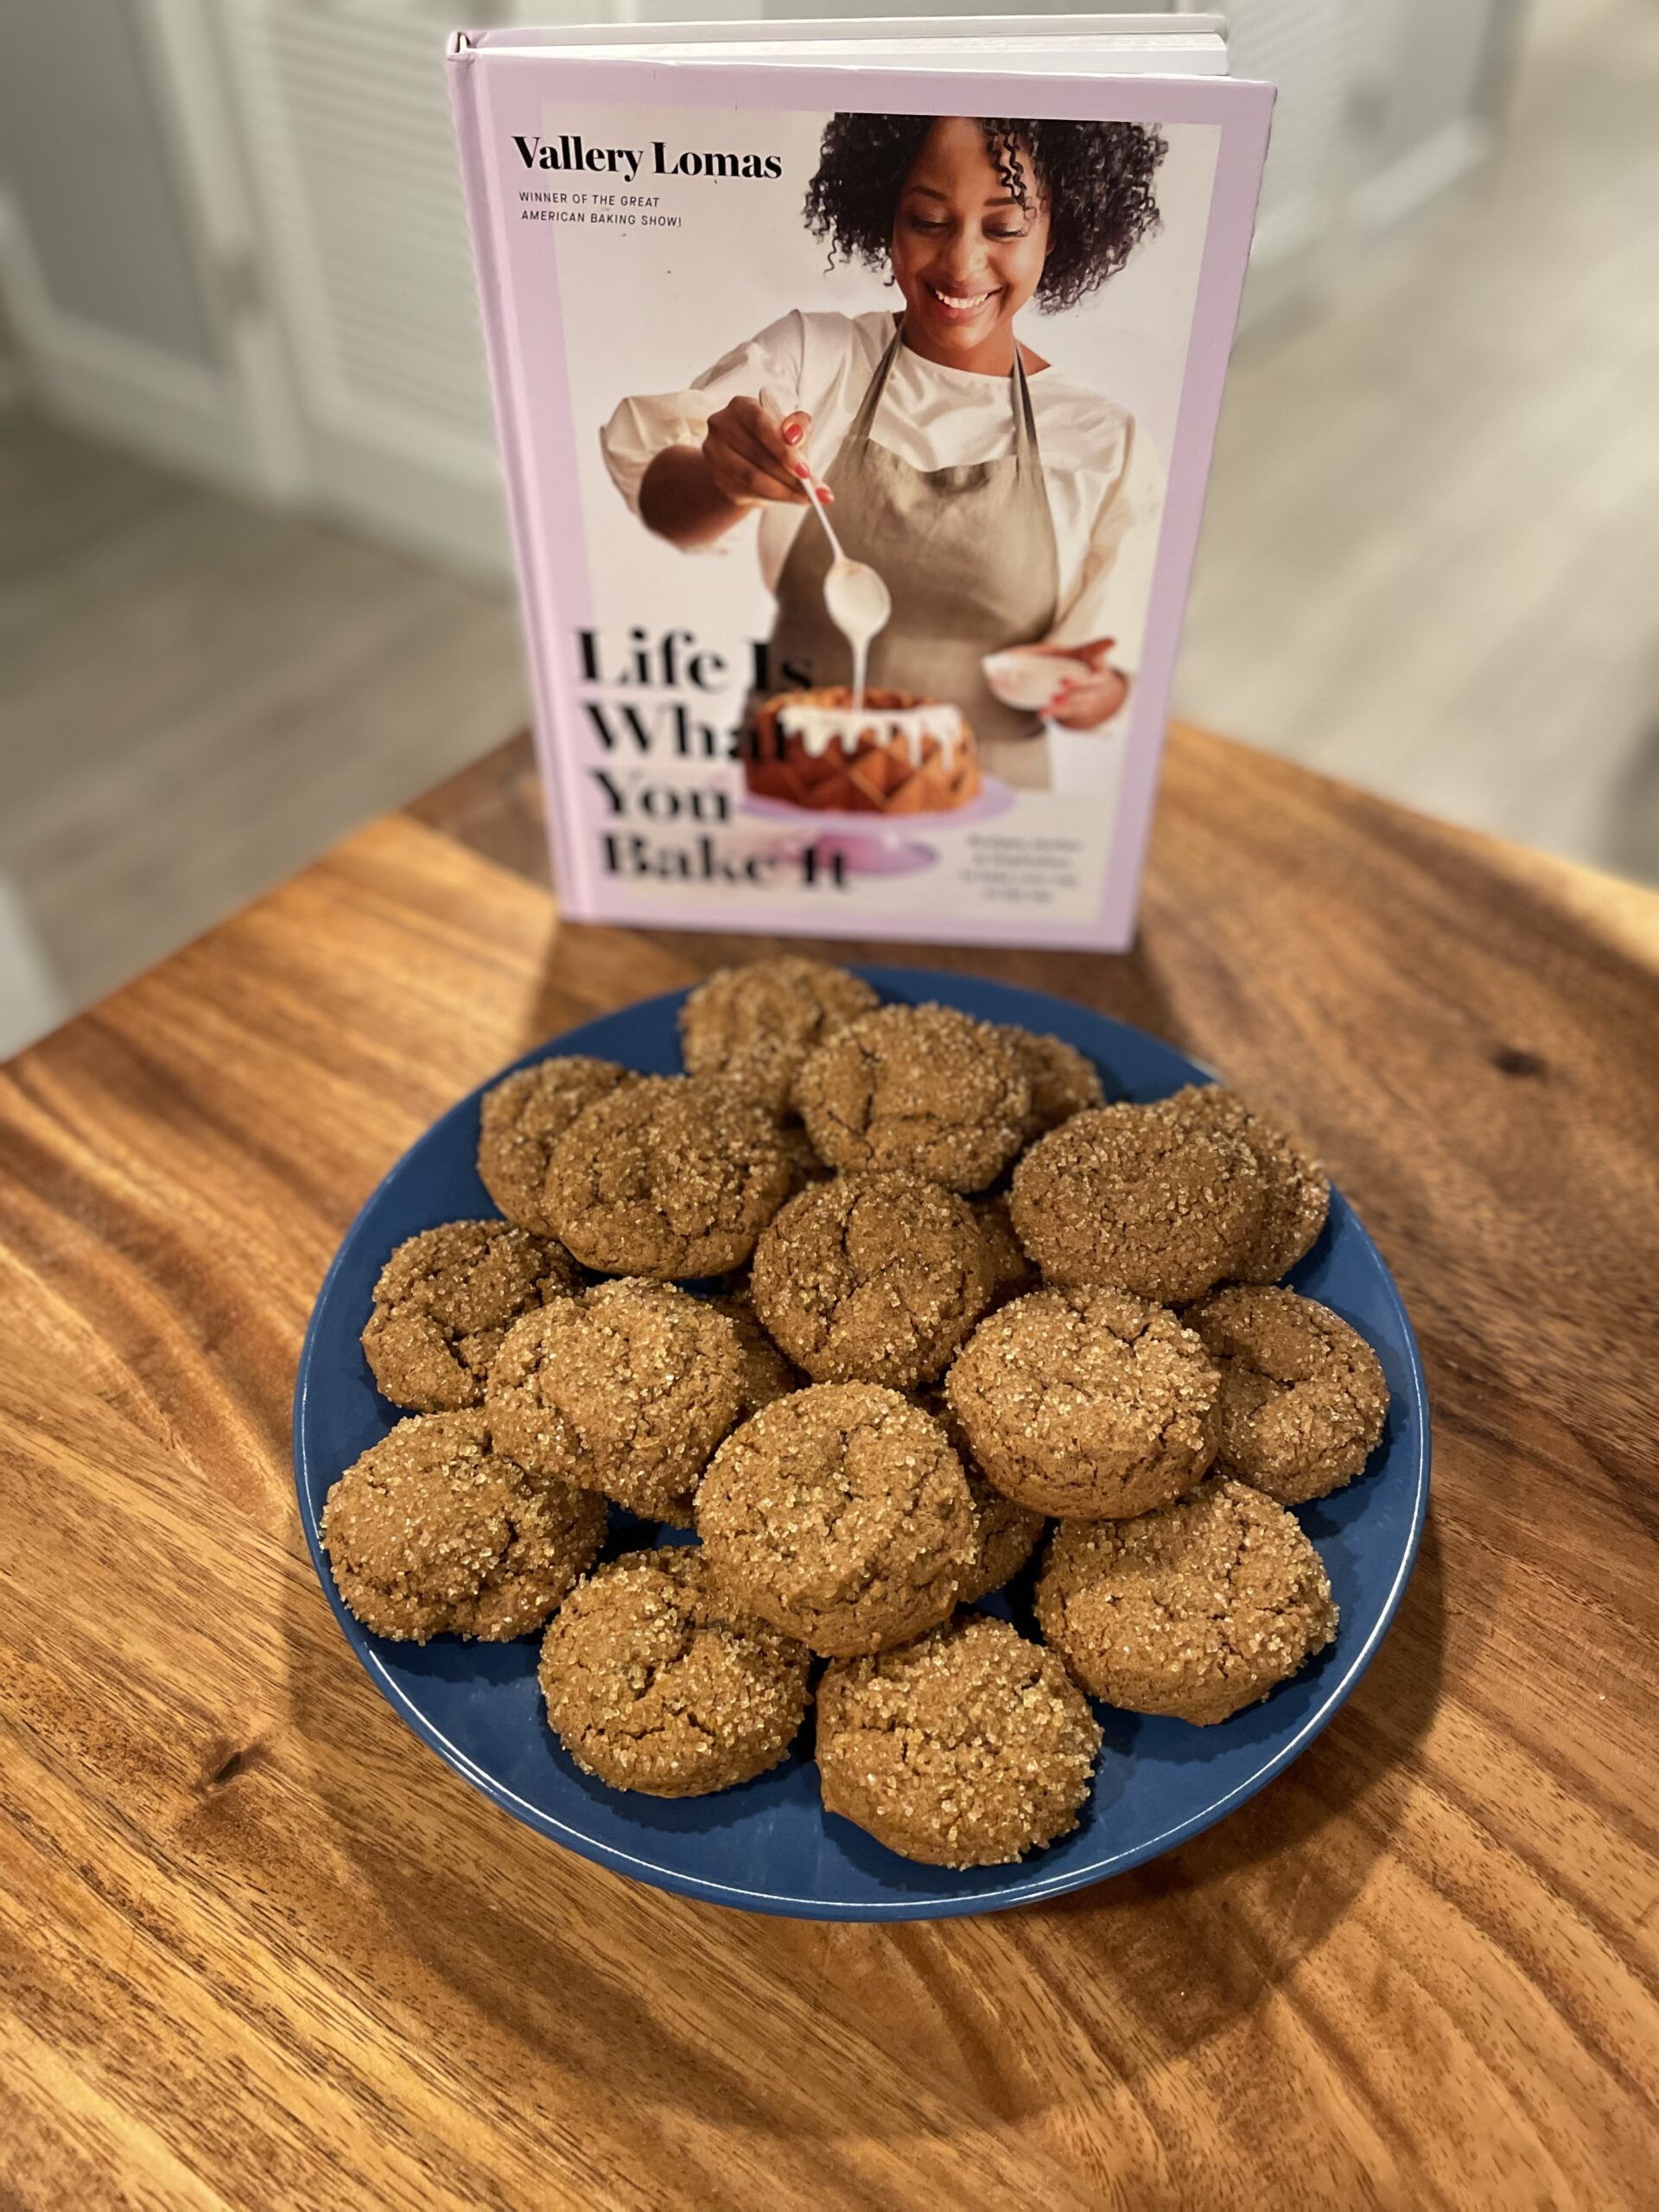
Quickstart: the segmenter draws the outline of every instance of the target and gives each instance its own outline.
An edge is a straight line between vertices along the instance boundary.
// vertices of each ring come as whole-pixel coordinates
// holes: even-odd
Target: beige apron
[[[1015,433],[1014,452],[1002,459],[929,470],[917,469],[872,440],[871,429],[902,338],[896,330],[823,480],[836,494],[831,517],[847,555],[871,566],[886,582],[893,601],[893,619],[871,645],[868,683],[940,699],[960,707],[974,729],[984,766],[1012,785],[1039,789],[1047,785],[1047,747],[1035,718],[1001,705],[986,686],[980,659],[988,652],[1042,640],[1053,626],[1058,599],[1058,560],[1027,378],[1016,348],[1011,385]],[[823,588],[831,557],[827,537],[808,518],[796,533],[779,575],[770,666],[810,671],[811,685],[850,682],[850,647],[826,613]]]

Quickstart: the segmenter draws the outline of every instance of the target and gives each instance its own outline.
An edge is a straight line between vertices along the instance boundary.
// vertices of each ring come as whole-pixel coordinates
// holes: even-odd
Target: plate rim
[[[321,1318],[360,1221],[439,1126],[474,1107],[481,1093],[517,1069],[559,1055],[563,1041],[619,1014],[671,1014],[697,985],[693,983],[601,1012],[549,1038],[475,1084],[424,1127],[373,1185],[342,1234],[312,1301],[296,1370],[291,1418],[296,1503],[314,1572],[353,1656],[393,1713],[448,1766],[511,1817],[578,1855],[627,1878],[700,1903],[789,1918],[872,1923],[971,1916],[1039,1904],[1145,1865],[1217,1824],[1263,1789],[1308,1748],[1348,1700],[1393,1624],[1415,1566],[1427,1521],[1432,1459],[1431,1413],[1420,1345],[1392,1270],[1355,1207],[1338,1189],[1344,1207],[1377,1263],[1402,1336],[1419,1438],[1409,1529],[1394,1579],[1370,1631],[1303,1726],[1227,1793],[1157,1834],[1093,1861],[1032,1877],[1007,1892],[883,1899],[806,1897],[751,1889],[662,1866],[563,1824],[473,1760],[410,1700],[340,1599],[320,1541],[319,1515],[310,1510],[305,1421]],[[1152,1033],[1057,993],[971,972],[849,962],[853,971],[885,991],[934,984],[984,986],[1052,1002],[1151,1044],[1212,1077],[1213,1069]]]

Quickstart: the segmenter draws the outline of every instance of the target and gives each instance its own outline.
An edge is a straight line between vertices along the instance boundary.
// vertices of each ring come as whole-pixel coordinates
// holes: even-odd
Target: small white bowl
[[[1017,710],[1042,714],[1051,708],[1062,684],[1088,678],[1093,672],[1083,660],[1015,647],[983,656],[981,665],[988,688],[1000,703]]]

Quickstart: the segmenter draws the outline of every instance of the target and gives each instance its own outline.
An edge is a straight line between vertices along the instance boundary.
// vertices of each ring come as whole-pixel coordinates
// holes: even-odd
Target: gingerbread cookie
[[[554,1145],[588,1105],[615,1089],[639,1079],[633,1072],[609,1061],[578,1055],[553,1056],[508,1076],[487,1090],[481,1099],[477,1168],[490,1197],[510,1222],[546,1237],[556,1234],[545,1211],[544,1192],[547,1169]]]
[[[698,1796],[733,1787],[769,1770],[785,1758],[802,1724],[807,1706],[809,1655],[803,1645],[738,1608],[712,1577],[701,1549],[689,1545],[631,1553],[607,1564],[580,1586],[553,1621],[543,1644],[538,1675],[550,1725],[579,1767],[614,1788],[670,1798]]]
[[[324,1503],[321,1534],[341,1598],[353,1614],[378,1636],[420,1643],[444,1631],[486,1641],[510,1640],[539,1628],[599,1551],[607,1522],[601,1500],[560,1483],[535,1478],[492,1446],[486,1418],[470,1410],[408,1418],[359,1457],[333,1485]]]
[[[998,1618],[969,1613],[892,1651],[841,1662],[826,1669],[818,1694],[817,1758],[825,1810],[854,1821],[895,1853],[922,1863],[961,1868],[1009,1863],[1071,1831],[1089,1793],[1103,1733],[1083,1696],[1052,1656]]]
[[[1313,1153],[1276,1116],[1220,1084],[1190,1086],[1157,1103],[1160,1110],[1200,1128],[1225,1130],[1237,1135],[1255,1155],[1264,1186],[1264,1211],[1260,1230],[1237,1270],[1240,1279],[1253,1283],[1275,1283],[1315,1243],[1328,1217],[1330,1181]]]
[[[1063,1523],[1054,1536],[1037,1589],[1036,1610],[1042,1633],[1084,1688],[1116,1707],[1210,1726],[1261,1700],[1334,1639],[1338,1615],[1320,1558],[1291,1513],[1258,1491],[1230,1478],[1216,1478],[1189,1496],[1134,1520]]]
[[[1222,1127],[1207,1128],[1156,1107],[1120,1103],[1077,1114],[1033,1146],[1015,1168],[1009,1204],[1020,1242],[1052,1282],[1068,1287],[1121,1288],[1165,1305],[1196,1299],[1248,1264],[1263,1231],[1266,1186],[1255,1154],[1237,1134]]]
[[[809,1188],[788,1202],[763,1234],[755,1253],[751,1289],[757,1313],[777,1343],[817,1382],[868,1381],[902,1389],[938,1376],[989,1302],[991,1275],[988,1249],[968,1205],[941,1186],[907,1173],[848,1174]]]
[[[583,1286],[580,1272],[561,1246],[505,1223],[483,1220],[453,1222],[420,1233],[396,1248],[376,1281],[372,1312],[360,1339],[378,1389],[395,1404],[421,1411],[460,1410],[481,1402],[486,1378],[511,1323],[548,1300],[575,1296]]]
[[[1034,1511],[1087,1519],[1133,1516],[1166,1502],[1197,1484],[1213,1459],[1218,1431],[1219,1377],[1196,1336],[1167,1311],[1124,1292],[1047,1290],[1015,1300],[983,1322],[948,1373],[945,1393],[980,1466],[1003,1493]]]
[[[1084,1053],[1056,1035],[1032,1032],[1017,1025],[996,1025],[998,1033],[1010,1046],[1029,1087],[1030,1103],[1023,1130],[1023,1141],[1029,1142],[1081,1111],[1103,1104],[1105,1094],[1097,1068]]]
[[[769,1115],[718,1079],[658,1077],[616,1090],[584,1109],[555,1146],[544,1187],[547,1211],[565,1246],[582,1262],[601,1272],[680,1279],[718,1274],[748,1260],[760,1233],[789,1194],[791,1170]]]
[[[1389,1402],[1387,1385],[1376,1352],[1351,1326],[1326,1306],[1281,1287],[1248,1287],[1219,1290],[1185,1315],[1217,1364],[1221,1376],[1218,1468],[1244,1479],[1284,1505],[1299,1505],[1329,1494],[1360,1473],[1381,1437]]]
[[[1029,1089],[1010,1046],[992,1026],[944,1006],[887,1005],[852,1023],[810,1056],[794,1084],[793,1101],[821,1157],[843,1171],[906,1170],[963,1192],[984,1189],[1020,1149],[1030,1102]]]
[[[745,1376],[737,1328],[711,1304],[663,1282],[626,1279],[599,1285],[579,1300],[563,1301],[518,1324],[509,1335],[490,1377],[487,1408],[497,1443],[529,1468],[603,1493],[643,1516],[689,1527],[696,1484],[715,1448],[737,1421],[744,1402]]]
[[[729,1436],[711,1461],[697,1496],[696,1526],[715,1571],[734,1599],[827,1656],[873,1650],[913,1635],[946,1617],[977,1554],[973,1510],[963,1468],[938,1424],[896,1393],[871,1384],[819,1384],[767,1406]]]
[[[807,958],[785,957],[717,971],[690,994],[680,1013],[679,1027],[684,1066],[692,1076],[722,1076],[776,1117],[788,1112],[794,1078],[812,1051],[853,1020],[880,1004],[875,990],[849,970]]]

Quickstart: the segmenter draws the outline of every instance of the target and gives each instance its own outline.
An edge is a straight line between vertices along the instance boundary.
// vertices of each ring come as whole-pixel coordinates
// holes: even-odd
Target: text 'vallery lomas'
[[[579,134],[562,133],[554,138],[514,133],[512,141],[525,168],[546,171],[607,175],[634,181],[642,175],[727,179],[778,179],[783,173],[781,158],[776,154],[669,149],[664,141],[652,140],[648,147],[588,145]]]

